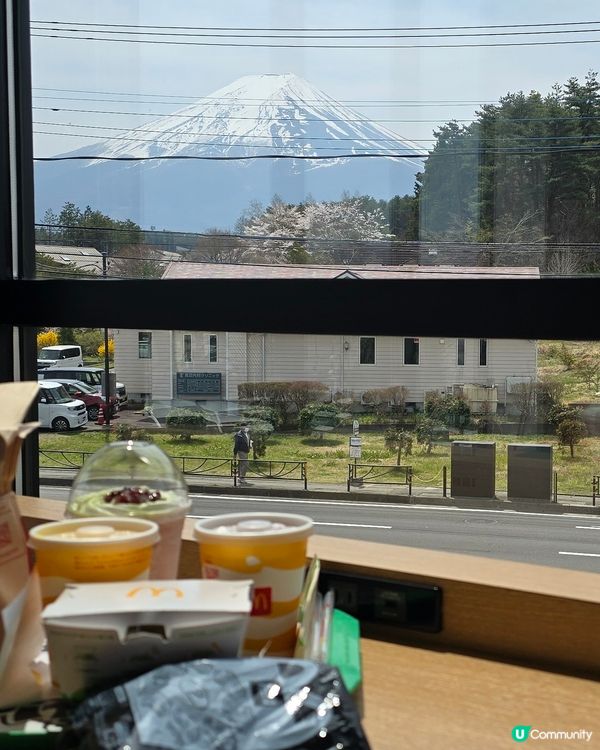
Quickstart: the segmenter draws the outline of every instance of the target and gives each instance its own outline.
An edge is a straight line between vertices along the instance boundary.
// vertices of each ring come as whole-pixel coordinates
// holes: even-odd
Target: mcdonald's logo
[[[183,598],[184,594],[182,590],[177,587],[164,587],[144,586],[140,586],[130,590],[127,594],[127,598],[133,598],[142,592],[150,592],[151,596],[154,598],[158,597],[165,593],[170,592],[175,594],[176,598]]]
[[[270,615],[272,610],[271,601],[271,587],[264,587],[262,588],[254,588],[251,616],[263,616]]]

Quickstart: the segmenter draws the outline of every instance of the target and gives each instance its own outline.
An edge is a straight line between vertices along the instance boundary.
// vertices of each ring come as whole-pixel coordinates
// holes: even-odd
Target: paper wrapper
[[[11,490],[16,471],[22,441],[39,423],[22,424],[22,420],[38,392],[38,384],[34,382],[0,384],[0,707],[40,698],[42,691],[29,665],[39,654],[44,638],[41,620],[41,600],[37,575],[30,573],[25,535],[14,494]]]

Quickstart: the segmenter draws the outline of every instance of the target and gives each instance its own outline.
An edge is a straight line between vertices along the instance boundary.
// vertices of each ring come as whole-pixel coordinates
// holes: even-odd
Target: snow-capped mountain
[[[90,160],[36,163],[36,205],[38,218],[48,207],[58,211],[67,199],[82,207],[88,204],[115,218],[130,218],[145,227],[156,226],[162,228],[200,231],[211,226],[231,227],[252,199],[268,203],[275,192],[288,202],[300,202],[310,193],[315,200],[337,200],[343,192],[369,194],[381,199],[412,191],[415,173],[421,168],[415,145],[350,108],[340,104],[295,74],[271,75],[247,75],[191,105],[129,131],[118,133],[62,156],[91,156]],[[107,161],[134,157],[143,161]],[[376,153],[382,158],[355,158]]]

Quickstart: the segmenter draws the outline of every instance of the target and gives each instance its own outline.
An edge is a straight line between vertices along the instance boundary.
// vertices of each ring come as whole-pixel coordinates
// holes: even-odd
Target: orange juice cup
[[[154,547],[160,539],[158,525],[148,520],[96,517],[52,522],[35,526],[30,530],[28,543],[35,551],[36,565],[40,578],[43,603],[46,604],[56,599],[68,582],[106,582],[148,579]]]
[[[305,570],[307,541],[312,531],[313,523],[310,518],[295,514],[240,513],[215,516],[195,523],[195,537],[198,542],[203,577],[217,579],[254,579],[253,606],[244,645],[245,655],[256,655],[267,645],[269,656],[292,656],[295,644],[298,608]]]

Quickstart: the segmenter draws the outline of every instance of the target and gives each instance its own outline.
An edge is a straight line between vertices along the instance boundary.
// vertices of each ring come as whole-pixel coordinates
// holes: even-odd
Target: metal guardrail
[[[595,474],[592,478],[592,503],[595,508],[596,505],[596,499],[600,494],[600,476]]]
[[[239,460],[234,458],[187,456],[175,456],[171,458],[185,476],[202,476],[220,478],[232,478],[235,487],[239,480]],[[307,490],[307,461],[271,460],[254,460],[248,459],[247,473],[254,479],[280,479],[301,481]],[[40,457],[44,457],[51,463],[40,468],[47,468],[69,470],[78,469],[82,467],[86,460],[94,452],[84,451],[66,451],[49,449],[40,451]]]
[[[307,476],[306,461],[266,460],[257,459],[257,460],[248,459],[246,476],[251,475],[253,479],[280,479],[302,481],[305,491],[307,488]],[[232,467],[234,482],[234,486],[237,486],[239,475],[240,461],[236,459],[232,459],[233,467]],[[291,476],[295,471],[299,471],[299,476]]]
[[[39,450],[40,459],[43,456],[53,463],[49,466],[44,466],[40,468],[66,469],[78,469],[82,467],[87,457],[93,454],[92,452],[80,451],[49,450]],[[79,460],[75,459],[79,456]]]
[[[412,483],[413,473],[412,466],[385,465],[377,464],[359,464],[353,463],[348,465],[348,470],[347,491],[350,491],[351,484],[362,484],[365,480],[371,482],[382,484],[398,484],[404,486],[408,486],[408,494],[412,496]],[[392,481],[392,475],[400,475],[399,481]],[[387,480],[377,481],[382,477],[390,477]]]

